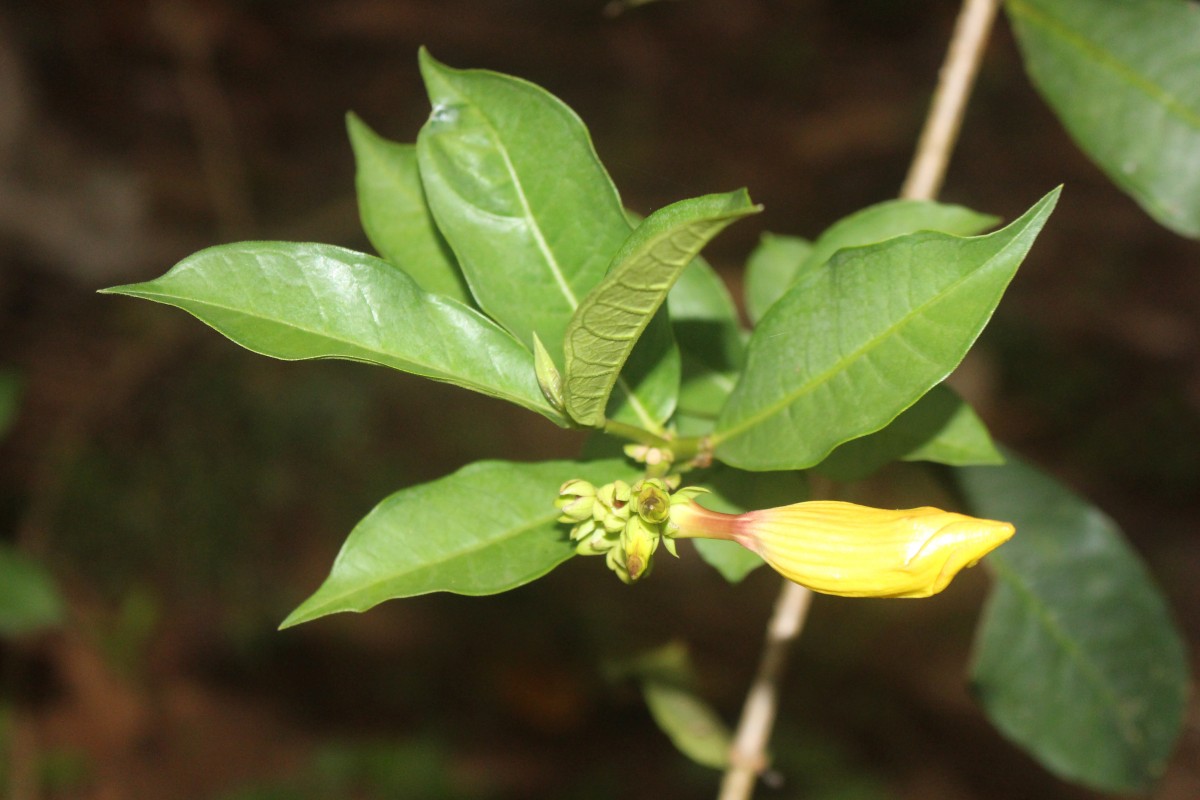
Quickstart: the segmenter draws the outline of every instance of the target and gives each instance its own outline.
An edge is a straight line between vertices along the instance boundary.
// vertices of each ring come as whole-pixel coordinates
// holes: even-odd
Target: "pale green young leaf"
[[[370,242],[384,259],[402,269],[426,292],[441,294],[471,305],[470,295],[453,254],[437,229],[426,202],[418,171],[415,145],[394,142],[380,136],[352,113],[347,115],[347,129],[356,160],[356,186],[361,223]]]
[[[582,298],[597,284],[631,230],[617,192],[595,152],[586,127],[569,107],[541,88],[523,80],[484,70],[456,70],[439,63],[422,49],[420,67],[434,111],[418,135],[417,151],[421,176],[428,201],[441,230],[456,255],[479,307],[530,347],[535,330],[551,355],[560,353],[567,324]]]
[[[940,383],[881,430],[847,442],[838,447],[814,469],[830,479],[843,482],[862,480],[894,460],[930,461],[957,466],[999,464],[1003,462],[984,424],[969,405],[951,389]]]
[[[281,623],[285,628],[336,612],[366,610],[386,600],[442,591],[466,595],[485,595],[507,591],[539,578],[574,555],[574,546],[554,504],[560,485],[577,477],[599,485],[616,479],[633,480],[637,474],[624,460],[592,462],[553,461],[527,464],[498,461],[477,462],[439,480],[401,490],[386,498],[355,527],[341,549],[324,584]]]
[[[740,191],[685,200],[658,210],[642,221],[617,253],[605,278],[582,300],[571,319],[563,338],[565,369],[563,389],[567,411],[579,425],[601,426],[609,396],[634,346],[684,268],[714,236],[734,221],[761,209],[751,203],[744,189]]]
[[[840,251],[825,267],[807,272],[771,309],[758,325],[750,342],[743,376],[718,418],[713,438],[716,456],[730,465],[753,470],[801,469],[820,463],[837,445],[884,427],[954,369],[990,318],[1000,298],[1059,197],[1057,188],[1009,226],[988,236],[965,238],[933,232],[911,234],[870,246]]]
[[[1185,717],[1189,681],[1186,651],[1163,596],[1113,521],[1045,475],[1009,456],[1005,467],[966,467],[955,472],[973,514],[1012,522],[1017,529],[1014,538],[987,557],[998,579],[985,608],[976,639],[971,676],[976,695],[994,724],[1058,776],[1109,792],[1144,792],[1162,775]]]
[[[56,625],[62,621],[64,610],[63,602],[52,578],[45,568],[31,558],[0,542],[0,636],[5,638],[34,632]]]
[[[744,287],[746,309],[751,323],[757,323],[771,306],[777,301],[794,281],[797,273],[812,251],[813,243],[798,237],[768,233],[762,233],[759,243],[747,259],[745,272]]]
[[[701,257],[697,257],[683,271],[669,293],[667,302],[672,326],[682,356],[682,378],[679,391],[678,411],[689,414],[704,415],[713,420],[732,390],[744,359],[746,332],[742,330],[736,306],[719,274]]]
[[[1010,0],[1006,4],[1030,78],[1077,143],[1119,187],[1132,196],[1159,223],[1186,237],[1200,237],[1200,79],[1200,4],[1186,0]]]
[[[333,246],[307,243],[251,242],[211,247],[186,258],[161,277],[147,282],[111,288],[104,292],[134,296],[182,308],[242,346],[259,353],[281,359],[340,358],[378,364],[460,386],[513,402],[563,424],[561,416],[546,402],[536,380],[533,355],[522,344],[477,311],[447,297],[423,292],[411,278],[382,259]]]

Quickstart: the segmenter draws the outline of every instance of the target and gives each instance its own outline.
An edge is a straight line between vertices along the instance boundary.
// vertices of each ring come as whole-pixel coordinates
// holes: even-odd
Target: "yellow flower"
[[[773,568],[787,578],[816,592],[855,597],[925,597],[941,592],[961,569],[972,566],[1015,533],[1010,523],[975,518],[930,507],[901,510],[885,510],[836,501],[814,501],[734,515],[710,511],[693,502],[672,506],[668,536],[683,538],[715,538],[735,541],[760,555]]]

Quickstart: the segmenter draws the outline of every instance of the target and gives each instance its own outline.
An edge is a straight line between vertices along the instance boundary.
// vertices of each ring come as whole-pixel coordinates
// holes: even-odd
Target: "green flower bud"
[[[621,535],[620,546],[625,555],[625,567],[631,583],[648,574],[652,565],[652,558],[661,539],[661,527],[647,523],[639,516],[631,517]]]
[[[646,479],[634,485],[633,507],[639,517],[647,523],[657,525],[666,522],[669,517],[671,502],[669,492],[665,483],[658,479]]]
[[[593,511],[594,519],[610,532],[617,533],[621,531],[630,517],[632,496],[631,487],[625,482],[618,480],[604,486],[597,491]]]
[[[623,583],[628,584],[632,583],[632,579],[626,566],[626,562],[624,550],[619,544],[606,552],[606,564],[610,570],[612,570]]]
[[[572,532],[572,539],[577,541],[576,554],[585,556],[606,554],[619,545],[619,535],[611,534],[596,524],[592,519],[577,526]],[[581,535],[576,536],[576,532],[586,528]]]
[[[577,479],[566,481],[559,489],[559,495],[555,502],[556,508],[563,512],[557,521],[564,522],[583,522],[592,518],[596,491],[595,487],[589,482]]]

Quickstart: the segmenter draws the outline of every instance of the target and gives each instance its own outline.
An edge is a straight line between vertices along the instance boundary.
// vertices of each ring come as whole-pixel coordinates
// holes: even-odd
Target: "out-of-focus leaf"
[[[275,242],[249,242],[212,247],[190,256],[153,281],[111,288],[104,292],[139,297],[182,308],[244,347],[280,359],[340,358],[374,363],[468,388],[524,406],[562,424],[561,416],[545,400],[536,379],[532,352],[482,314],[445,296],[425,293],[404,273],[379,258],[328,245]]]
[[[57,625],[62,621],[64,608],[61,598],[49,573],[36,561],[6,545],[0,544],[0,637],[10,637],[33,632]]]
[[[716,712],[691,689],[695,682],[693,666],[685,644],[672,642],[654,650],[608,665],[605,670],[610,680],[633,678],[641,684],[645,701],[657,725],[672,741],[680,752],[699,764],[717,769],[724,769],[728,764],[732,737],[729,730]]]
[[[0,437],[4,436],[12,425],[17,413],[21,392],[21,382],[17,374],[11,371],[0,369]]]
[[[984,237],[964,238],[933,232],[910,234],[867,247],[844,250],[822,267],[805,273],[759,323],[751,339],[743,376],[718,418],[713,437],[716,457],[735,467],[753,470],[801,469],[821,462],[836,445],[883,428],[954,369],[987,322],[1057,200],[1057,188],[1006,228]]]
[[[1016,536],[987,558],[999,579],[986,606],[976,640],[972,677],[976,694],[995,726],[1063,778],[1111,792],[1143,791],[1162,774],[1184,718],[1189,683],[1184,648],[1163,597],[1114,522],[1048,477],[1011,457],[1004,467],[966,467],[956,472],[974,514],[1014,522]]]
[[[1030,78],[1078,144],[1119,187],[1129,194],[1158,222],[1184,236],[1200,237],[1200,83],[1200,4],[1181,0],[1008,0],[1007,6]]]
[[[698,764],[716,769],[724,769],[728,766],[732,737],[731,732],[711,706],[691,691],[674,684],[647,679],[642,685],[643,694],[648,707],[658,727],[667,735],[680,752]]]
[[[985,426],[968,404],[951,389],[942,384],[935,387],[883,429],[843,444],[813,469],[833,480],[847,482],[864,479],[894,460],[931,461],[957,466],[1004,463]]]
[[[415,145],[393,142],[378,135],[353,113],[347,116],[347,127],[356,160],[356,184],[360,216],[364,230],[372,244],[384,259],[402,269],[425,291],[445,295],[467,304],[473,302],[453,254],[437,229],[425,199],[418,171]]]
[[[603,423],[606,403],[627,358],[652,316],[666,299],[677,278],[708,241],[735,220],[758,211],[744,190],[722,195],[712,195],[681,201],[652,213],[635,230],[614,258],[608,274],[579,304],[565,332],[564,345],[565,370],[563,391],[569,416],[582,425],[596,427]]]
[[[748,257],[745,275],[745,302],[748,315],[752,323],[757,323],[767,311],[786,291],[794,281],[797,273],[812,251],[813,243],[798,237],[764,233],[757,246]]]
[[[581,478],[599,485],[616,479],[633,480],[637,473],[622,460],[587,462],[555,461],[529,464],[495,461],[477,462],[439,480],[397,491],[379,504],[350,534],[323,585],[286,618],[281,627],[287,627],[341,611],[364,611],[386,600],[440,591],[469,595],[485,595],[506,591],[539,578],[575,554],[566,527],[556,521],[560,512],[553,506],[559,486],[568,479]]]

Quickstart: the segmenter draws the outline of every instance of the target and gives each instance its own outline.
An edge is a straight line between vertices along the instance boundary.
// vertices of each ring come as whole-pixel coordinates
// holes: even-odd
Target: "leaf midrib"
[[[449,373],[424,361],[405,357],[303,326],[271,316],[250,313],[243,309],[211,301],[161,292],[153,292],[144,290],[132,291],[121,289],[119,293],[179,306],[173,300],[197,305],[203,307],[234,313],[252,320],[260,320],[291,330],[380,356],[384,365],[392,366],[382,359],[411,365],[422,370],[427,377],[437,376],[449,382],[489,394],[495,394],[525,407],[543,409],[530,398],[501,390],[498,386],[470,380],[455,373]],[[501,329],[496,328],[496,332],[504,333]]]
[[[988,560],[996,572],[1017,594],[1020,600],[1067,656],[1078,667],[1080,672],[1107,703],[1105,707],[1115,721],[1115,727],[1125,744],[1141,757],[1142,764],[1149,761],[1148,745],[1138,733],[1136,723],[1121,712],[1121,701],[1117,692],[1104,675],[1087,657],[1085,652],[1048,611],[1028,581],[1022,578],[998,553]]]
[[[419,571],[444,565],[452,561],[462,558],[500,543],[508,541],[552,522],[557,518],[558,512],[553,512],[519,527],[507,529],[504,535],[481,542],[477,541],[470,546],[449,551],[439,558],[423,562],[419,565],[390,573],[355,589],[344,591],[324,601],[315,611],[320,611],[353,596],[375,589],[382,585]],[[311,612],[302,619],[295,621],[300,622],[312,618]],[[429,589],[417,594],[433,592],[439,589]]]
[[[1009,5],[1014,13],[1071,45],[1101,66],[1106,67],[1120,79],[1161,105],[1194,130],[1200,132],[1200,114],[1181,102],[1173,92],[1147,78],[1092,39],[1078,33],[1055,17],[1018,0],[1009,0]]]
[[[840,360],[791,393],[787,393],[779,400],[765,407],[761,411],[746,418],[735,426],[714,434],[711,440],[714,447],[720,443],[736,436],[779,413],[802,397],[812,393],[826,384],[835,375],[849,368],[894,335],[896,331],[907,326],[914,318],[936,304],[944,301],[964,283],[983,273],[999,258],[1007,252],[1009,248],[1018,237],[1014,237],[984,263],[948,285],[946,289],[924,303],[914,308],[890,326],[850,353],[848,357]]]

